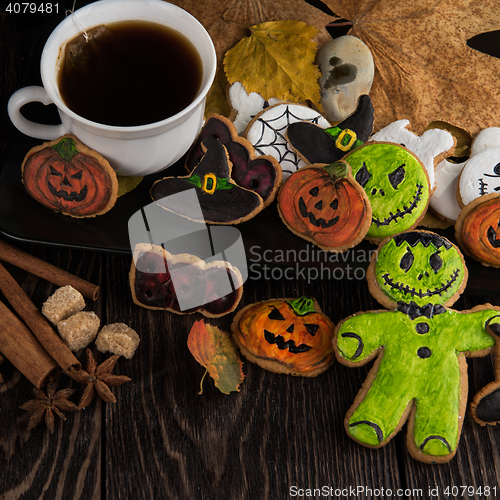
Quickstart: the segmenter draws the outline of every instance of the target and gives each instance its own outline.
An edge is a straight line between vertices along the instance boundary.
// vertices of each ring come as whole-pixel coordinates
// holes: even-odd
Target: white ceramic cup
[[[200,131],[203,121],[206,97],[215,76],[217,63],[213,42],[203,26],[192,16],[181,8],[162,0],[99,0],[76,11],[61,22],[52,33],[44,46],[40,66],[43,87],[37,86],[24,87],[13,94],[8,103],[9,117],[17,129],[27,135],[38,139],[53,140],[67,133],[75,134],[80,141],[104,156],[119,175],[142,176],[162,170],[180,159],[189,148]],[[194,101],[180,112],[162,121],[139,126],[122,127],[100,124],[81,117],[68,108],[62,100],[57,83],[57,75],[64,44],[83,30],[99,25],[124,20],[143,20],[164,24],[182,33],[193,43],[201,58],[203,66],[203,75],[200,89]],[[28,120],[19,112],[23,105],[33,101],[56,105],[61,119],[61,125],[45,125]]]

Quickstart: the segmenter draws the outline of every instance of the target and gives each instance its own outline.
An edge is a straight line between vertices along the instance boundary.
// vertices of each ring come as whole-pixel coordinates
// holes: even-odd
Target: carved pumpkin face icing
[[[484,196],[477,199],[472,202],[463,209],[455,225],[457,242],[464,248],[465,252],[485,265],[495,267],[500,267],[500,196],[495,193],[493,194]]]
[[[450,306],[455,302],[465,285],[467,274],[461,253],[450,241],[434,233],[423,231],[410,231],[396,236],[388,240],[378,251],[377,259],[370,264],[371,268],[375,267],[376,285],[383,293],[385,297],[380,302],[389,308],[402,302],[406,304],[414,303],[418,306],[437,305]]]
[[[278,198],[278,206],[281,217],[287,226],[296,234],[326,250],[337,251],[342,251],[355,245],[364,238],[371,224],[371,208],[364,190],[359,185],[352,177],[350,173],[350,167],[344,162],[339,161],[330,165],[322,165],[318,164],[300,169],[292,174],[285,182],[280,191]]]
[[[428,178],[424,167],[414,154],[405,148],[397,144],[378,142],[370,142],[358,148],[343,158],[351,166],[353,175],[356,180],[364,189],[372,207],[372,223],[366,238],[377,240],[411,229],[416,226],[425,214],[430,196]]]
[[[330,365],[333,360],[332,338],[334,325],[317,307],[313,299],[303,297],[295,300],[273,300],[251,305],[244,309],[237,323],[236,340],[248,351],[258,359],[277,361],[299,373],[307,373]]]
[[[74,136],[66,136],[32,149],[25,158],[22,168],[24,185],[31,196],[49,209],[76,217],[87,217],[101,214],[109,210],[116,202],[118,187],[116,175],[105,159],[79,142]]]

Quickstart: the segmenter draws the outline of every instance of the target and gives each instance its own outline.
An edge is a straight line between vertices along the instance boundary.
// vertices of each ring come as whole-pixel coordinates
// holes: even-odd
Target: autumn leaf
[[[299,21],[287,20],[260,24],[250,27],[251,36],[243,39],[227,53],[224,59],[224,67],[229,83],[241,82],[248,94],[255,92],[260,94],[266,100],[276,98],[297,103],[308,99],[320,109],[320,90],[318,80],[321,75],[319,69],[314,63],[316,52],[316,43],[312,40],[317,33],[318,29]]]
[[[336,18],[332,13],[327,13],[312,5],[305,0],[222,0],[205,2],[198,0],[168,0],[185,9],[200,21],[207,30],[214,42],[219,62],[223,59],[225,53],[242,38],[248,35],[248,27],[264,22],[291,19],[298,19],[317,28],[318,32],[316,39],[318,46],[322,46],[331,39],[326,29],[326,25]]]
[[[227,79],[223,70],[219,69],[217,73],[206,100],[206,104],[204,113],[206,118],[212,114],[217,114],[227,117],[231,114],[231,109],[227,101],[226,95]]]
[[[474,136],[485,127],[498,126],[498,110],[500,106],[500,87],[497,82],[500,71],[500,59],[482,53],[467,46],[467,40],[481,33],[500,29],[500,5],[498,0],[484,0],[480,2],[448,0],[421,0],[417,2],[401,2],[393,0],[322,0],[338,17],[351,21],[353,25],[349,33],[363,40],[372,52],[376,69],[374,80],[370,94],[375,110],[375,129],[379,130],[395,120],[409,119],[413,130],[420,135],[431,121],[442,121],[465,129]]]
[[[212,378],[216,386],[222,393],[227,394],[234,391],[239,391],[239,386],[242,382],[244,378],[241,361],[235,344],[229,334],[212,325],[206,324],[202,319],[194,323],[189,334],[187,344],[190,351],[197,361],[199,363],[207,369],[202,379],[200,386],[200,395],[203,391],[202,386],[207,371]]]
[[[119,197],[133,190],[142,181],[143,177],[118,176],[118,197]]]

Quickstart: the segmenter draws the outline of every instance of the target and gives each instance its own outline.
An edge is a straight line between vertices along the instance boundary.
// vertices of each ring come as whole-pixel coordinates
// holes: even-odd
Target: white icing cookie
[[[361,95],[369,94],[373,81],[375,68],[372,54],[368,46],[357,37],[350,35],[345,35],[334,39],[326,44],[317,53],[317,63],[322,74],[319,80],[321,91],[321,104],[325,117],[333,123],[343,121],[355,112]]]
[[[229,98],[229,102],[236,115],[233,122],[239,135],[243,135],[243,133],[250,122],[257,114],[270,105],[273,105],[281,102],[279,99],[273,98],[267,101],[259,94],[255,92],[247,93],[241,82],[236,82],[230,86],[228,93]]]
[[[466,163],[460,175],[459,182],[458,200],[461,207],[465,206],[478,197],[500,191],[500,146],[486,148],[481,152],[471,157]]]
[[[439,129],[431,129],[426,131],[420,136],[416,135],[408,129],[410,124],[409,120],[403,119],[392,123],[370,137],[370,141],[391,142],[401,144],[415,154],[423,164],[426,169],[429,179],[431,192],[435,190],[437,186],[436,184],[435,167],[443,160],[451,155],[455,146],[456,142],[452,134],[447,131]]]
[[[436,188],[430,199],[430,206],[432,210],[440,216],[451,222],[455,222],[461,211],[460,207],[457,200],[457,191],[458,181],[461,172],[466,162],[457,164],[444,160],[436,166],[435,170]]]
[[[245,131],[245,137],[251,142],[258,154],[274,156],[280,164],[283,172],[283,180],[300,168],[306,165],[304,161],[300,159],[292,149],[285,137],[285,133],[288,126],[292,123],[306,121],[314,123],[323,128],[329,128],[331,125],[320,113],[306,106],[295,104],[290,104],[282,103],[270,107],[264,110],[255,117],[250,123]]]
[[[474,156],[489,148],[500,146],[500,127],[490,127],[483,130],[477,135],[472,143],[470,157]]]

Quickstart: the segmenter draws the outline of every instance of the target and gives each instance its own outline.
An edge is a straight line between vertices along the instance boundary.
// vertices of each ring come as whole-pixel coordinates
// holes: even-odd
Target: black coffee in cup
[[[200,89],[203,76],[202,61],[196,49],[186,36],[167,26],[147,21],[123,21],[99,26],[80,34],[66,44],[58,75],[58,86],[63,101],[72,111],[89,120],[106,125],[121,126],[135,126],[158,122],[175,114],[187,107],[195,98]]]

